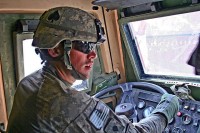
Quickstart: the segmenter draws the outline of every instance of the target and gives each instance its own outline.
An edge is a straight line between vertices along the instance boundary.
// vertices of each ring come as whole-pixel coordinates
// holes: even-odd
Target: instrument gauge
[[[153,106],[149,106],[145,108],[143,112],[143,117],[145,118],[149,116],[152,112],[154,109],[154,107]]]
[[[183,124],[187,125],[191,123],[192,121],[192,117],[190,115],[186,114],[182,116],[182,120]]]
[[[140,109],[143,109],[144,108],[146,104],[145,101],[141,100],[141,102],[140,100],[137,107]]]

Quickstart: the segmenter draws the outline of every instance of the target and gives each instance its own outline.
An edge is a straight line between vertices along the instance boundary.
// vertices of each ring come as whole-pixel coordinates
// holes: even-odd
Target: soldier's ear
[[[61,55],[61,52],[59,48],[57,47],[56,47],[52,49],[48,49],[48,52],[51,57],[57,57]]]

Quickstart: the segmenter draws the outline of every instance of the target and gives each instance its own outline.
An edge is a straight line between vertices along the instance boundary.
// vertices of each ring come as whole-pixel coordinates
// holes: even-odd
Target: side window
[[[23,40],[22,45],[23,49],[24,65],[24,76],[26,76],[41,68],[42,68],[43,64],[41,64],[42,60],[41,59],[38,55],[36,57],[35,47],[32,46],[32,43],[33,39],[25,39],[27,40]]]
[[[41,68],[42,68],[43,64],[41,64],[42,60],[40,59],[39,55],[36,55],[35,51],[35,47],[32,46],[33,34],[32,32],[27,33],[29,32],[23,33],[24,32],[20,33],[14,33],[15,45],[15,58],[17,82],[18,82],[24,77],[28,75]]]

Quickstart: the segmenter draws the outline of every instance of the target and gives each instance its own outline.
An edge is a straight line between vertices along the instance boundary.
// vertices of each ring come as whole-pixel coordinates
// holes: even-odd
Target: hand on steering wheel
[[[133,100],[134,95],[133,97],[132,95],[135,87],[136,88],[144,88],[153,89],[151,90],[156,91],[162,94],[167,94],[167,91],[165,90],[161,87],[157,85],[151,83],[143,82],[131,82],[127,83],[121,84],[106,88],[107,89],[102,90],[94,95],[93,97],[98,98],[99,98],[104,95],[108,93],[109,92],[114,91],[118,89],[120,89],[122,90],[122,94],[121,101],[116,107],[115,109],[115,113],[118,115],[126,115],[127,117],[131,116],[133,118],[133,122],[138,122],[137,114],[136,105]],[[129,102],[126,102],[125,100],[128,96]]]

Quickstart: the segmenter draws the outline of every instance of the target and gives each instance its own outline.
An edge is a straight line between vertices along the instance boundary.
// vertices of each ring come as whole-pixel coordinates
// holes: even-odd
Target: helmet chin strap
[[[49,61],[56,61],[60,60],[65,62],[64,63],[67,68],[70,72],[73,77],[77,80],[86,80],[87,78],[75,70],[75,69],[72,65],[70,59],[70,53],[69,55],[71,48],[72,48],[71,43],[65,43],[64,46],[64,55],[60,55],[59,57],[53,58],[46,55],[38,48],[35,49],[36,53],[36,54],[40,54],[40,56],[43,62],[42,63],[46,61],[46,60]]]
[[[65,49],[64,56],[64,60],[65,66],[66,66],[68,70],[70,70],[71,75],[77,80],[86,80],[86,77],[81,74],[75,70],[71,63],[70,58],[70,54],[69,54],[72,47],[72,45],[68,43],[65,43],[64,46],[64,51]]]

